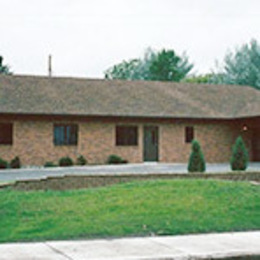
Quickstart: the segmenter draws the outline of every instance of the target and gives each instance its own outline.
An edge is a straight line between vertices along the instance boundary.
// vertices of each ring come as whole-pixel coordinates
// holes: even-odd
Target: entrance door
[[[144,161],[158,161],[158,127],[156,126],[145,126],[144,129]]]
[[[260,129],[255,129],[253,135],[253,160],[256,161],[260,162]]]

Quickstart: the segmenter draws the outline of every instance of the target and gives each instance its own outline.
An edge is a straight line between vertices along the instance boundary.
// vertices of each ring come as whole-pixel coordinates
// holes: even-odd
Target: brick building
[[[260,91],[244,86],[229,86],[140,81],[98,80],[67,78],[24,76],[0,76],[0,157],[8,161],[18,155],[24,165],[42,165],[47,161],[57,162],[60,157],[69,156],[74,159],[81,154],[92,164],[104,164],[110,154],[116,154],[131,162],[155,161],[164,162],[187,162],[190,152],[190,144],[193,138],[197,139],[200,143],[207,162],[228,162],[231,154],[231,148],[237,136],[242,135],[248,148],[251,160],[260,161]]]

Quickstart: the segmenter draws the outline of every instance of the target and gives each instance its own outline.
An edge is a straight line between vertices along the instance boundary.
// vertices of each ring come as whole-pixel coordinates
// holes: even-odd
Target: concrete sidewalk
[[[106,260],[110,259],[119,260],[135,260],[139,259],[152,260],[165,260],[176,259],[180,260],[203,259],[220,259],[241,256],[259,256],[246,259],[260,259],[260,230],[253,232],[240,232],[232,233],[210,234],[175,236],[113,239],[90,240],[84,241],[54,241],[34,243],[16,243],[0,244],[0,260],[86,260]]]

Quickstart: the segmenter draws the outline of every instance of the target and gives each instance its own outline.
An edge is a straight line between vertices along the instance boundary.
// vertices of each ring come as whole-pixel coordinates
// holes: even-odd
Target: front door
[[[252,143],[253,149],[253,160],[256,161],[260,162],[260,129],[255,129],[253,135],[253,145]]]
[[[145,126],[144,129],[144,161],[158,161],[158,127],[156,126]]]

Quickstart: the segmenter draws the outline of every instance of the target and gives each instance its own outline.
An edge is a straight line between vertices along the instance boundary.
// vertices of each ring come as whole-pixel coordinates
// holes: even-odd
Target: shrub
[[[114,155],[110,155],[108,158],[108,164],[121,164],[126,163],[128,162],[120,157],[121,156],[116,155],[112,154]]]
[[[70,166],[74,165],[73,164],[73,162],[71,158],[69,157],[63,157],[61,158],[60,158],[59,162],[59,166],[65,167]]]
[[[235,144],[234,144],[232,153],[231,162],[231,168],[233,171],[237,171],[241,170],[243,171],[247,169],[249,157],[248,152],[245,146],[245,144],[241,136],[239,136],[236,140]]]
[[[82,166],[87,164],[87,161],[84,156],[81,155],[78,157],[77,158],[76,164]]]
[[[193,140],[192,145],[192,150],[189,158],[188,169],[189,172],[205,172],[206,168],[206,166],[203,153],[200,146],[199,142],[195,140]]]
[[[16,169],[21,168],[21,164],[20,159],[17,155],[15,158],[11,160],[10,164],[10,168]]]
[[[56,167],[57,165],[50,161],[47,161],[44,165],[44,167]]]
[[[0,159],[0,169],[5,169],[9,167],[7,166],[9,166],[7,161],[6,161],[1,158]]]

